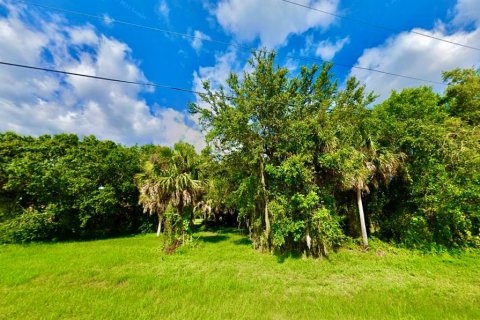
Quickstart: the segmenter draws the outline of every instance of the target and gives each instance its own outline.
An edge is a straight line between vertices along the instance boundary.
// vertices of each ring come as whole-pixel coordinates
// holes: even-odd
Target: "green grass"
[[[480,253],[468,253],[457,256],[442,255],[438,256],[420,254],[384,246],[365,253],[355,249],[344,249],[326,259],[283,258],[253,251],[245,237],[233,232],[204,232],[196,236],[200,238],[195,247],[183,248],[170,257],[163,253],[160,240],[152,235],[87,242],[30,245],[26,246],[9,245],[0,247],[0,318],[5,319],[340,319],[480,319]]]

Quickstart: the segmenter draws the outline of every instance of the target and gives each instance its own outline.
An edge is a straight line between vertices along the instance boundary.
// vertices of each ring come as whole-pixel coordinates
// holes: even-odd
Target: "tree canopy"
[[[443,76],[448,85],[444,93],[435,93],[431,87],[408,88],[399,92],[395,91],[381,103],[375,104],[377,97],[353,77],[338,85],[330,64],[303,66],[296,74],[276,64],[275,52],[258,51],[254,53],[245,72],[230,75],[225,86],[217,89],[205,82],[201,102],[191,104],[190,111],[196,114],[205,132],[208,146],[199,153],[189,144],[180,142],[171,147],[162,146],[126,147],[90,136],[80,139],[76,136],[64,134],[34,138],[7,132],[0,135],[0,228],[2,241],[25,241],[98,237],[152,229],[154,223],[175,246],[189,240],[195,216],[212,223],[228,223],[247,230],[255,248],[267,251],[304,253],[314,257],[326,255],[347,240],[360,238],[363,246],[368,248],[368,237],[372,236],[409,247],[425,249],[478,247],[480,242],[480,135],[478,127],[480,116],[480,72],[472,69],[447,71]]]

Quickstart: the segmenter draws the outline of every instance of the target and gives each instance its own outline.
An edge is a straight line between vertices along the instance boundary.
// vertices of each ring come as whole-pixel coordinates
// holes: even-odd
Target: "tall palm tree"
[[[377,147],[375,139],[377,122],[368,106],[375,100],[375,94],[365,92],[366,88],[359,83],[355,78],[350,78],[347,82],[346,88],[339,96],[329,118],[334,133],[330,147],[325,150],[331,157],[336,166],[335,170],[342,188],[346,190],[354,190],[356,194],[356,200],[358,208],[361,229],[364,247],[368,247],[368,239],[362,200],[362,192],[369,192],[369,186],[376,186],[383,181],[388,184],[399,168],[404,158],[404,154],[396,154],[389,150]]]
[[[139,203],[143,205],[144,211],[153,214],[157,214],[159,218],[159,224],[157,230],[157,237],[160,233],[162,223],[165,218],[165,213],[169,205],[173,208],[177,216],[183,219],[188,207],[193,206],[202,187],[202,183],[198,179],[199,158],[193,146],[182,142],[174,145],[173,149],[165,147],[157,148],[156,152],[143,164],[143,172],[137,175],[137,183],[140,193]],[[185,230],[182,225],[179,230],[175,227],[171,232],[184,234]],[[173,226],[175,226],[175,221],[171,221]]]
[[[349,146],[336,151],[334,157],[338,164],[338,171],[341,187],[346,190],[354,190],[356,194],[356,199],[364,248],[368,247],[368,238],[362,198],[362,192],[370,193],[370,186],[378,187],[380,183],[388,184],[400,167],[404,159],[404,154],[397,154],[385,149],[376,148],[372,140],[368,139],[364,145],[359,147]]]

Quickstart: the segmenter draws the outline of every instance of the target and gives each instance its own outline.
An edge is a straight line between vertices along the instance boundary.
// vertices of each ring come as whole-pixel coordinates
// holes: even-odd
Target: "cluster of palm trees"
[[[157,237],[162,231],[162,225],[169,240],[185,242],[185,236],[192,229],[195,210],[207,215],[212,212],[211,200],[206,199],[205,195],[208,184],[201,171],[201,159],[192,145],[181,142],[176,144],[173,148],[165,147],[156,147],[151,155],[143,163],[142,172],[136,176],[136,182],[140,193],[139,202],[143,207],[145,213],[158,216]],[[364,247],[368,246],[367,231],[362,201],[362,193],[370,191],[368,185],[375,185],[381,182],[388,183],[398,169],[403,160],[404,155],[390,153],[377,147],[372,142],[364,144],[361,148],[349,150],[345,153],[342,149],[331,151],[335,156],[337,162],[342,164],[341,187],[347,190],[352,190],[356,191],[359,217]],[[348,159],[343,159],[342,155],[348,154]]]

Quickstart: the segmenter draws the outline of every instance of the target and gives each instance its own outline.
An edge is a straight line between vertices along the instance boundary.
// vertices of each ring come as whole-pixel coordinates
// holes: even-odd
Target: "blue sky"
[[[354,0],[295,0],[319,9],[389,27],[395,31],[381,30],[295,6],[278,0],[150,0],[140,1],[126,0],[42,1],[42,4],[106,17],[101,20],[29,5],[20,1],[0,0],[0,60],[136,81],[148,81],[200,91],[202,79],[210,79],[216,87],[224,82],[230,71],[243,72],[249,53],[234,46],[223,45],[115,23],[119,20],[255,48],[264,47],[278,50],[278,62],[289,67],[294,75],[300,64],[307,63],[290,57],[311,57],[437,81],[441,81],[441,71],[459,67],[478,67],[480,52],[416,35],[413,31],[480,48],[480,0],[398,0],[376,1]],[[193,118],[186,111],[187,103],[197,100],[195,95],[160,89],[152,89],[108,83],[0,66],[0,119],[0,129],[35,135],[47,133],[72,132],[82,135],[94,134],[103,139],[110,139],[127,145],[153,143],[170,145],[179,140],[191,142],[200,148],[204,145],[203,136]],[[416,81],[337,66],[334,70],[341,84],[349,76],[354,75],[384,98],[391,90],[423,84]],[[440,92],[444,87],[435,84],[434,89]]]

